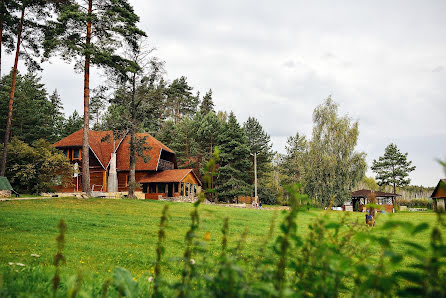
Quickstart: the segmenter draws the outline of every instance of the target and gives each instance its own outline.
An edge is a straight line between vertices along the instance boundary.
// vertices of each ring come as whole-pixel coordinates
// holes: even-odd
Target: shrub
[[[45,140],[41,139],[35,142],[31,146],[14,137],[8,145],[8,154],[6,175],[14,189],[20,193],[38,193],[52,190],[54,186],[70,182],[72,168],[65,155],[64,155]]]
[[[400,206],[406,206],[409,208],[422,208],[433,209],[433,204],[432,199],[428,199],[426,198],[424,199],[409,199],[411,200],[403,199],[398,199],[397,201],[397,205]]]

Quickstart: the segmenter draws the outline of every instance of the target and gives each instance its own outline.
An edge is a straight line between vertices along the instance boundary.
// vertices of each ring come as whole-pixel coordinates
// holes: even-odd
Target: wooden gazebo
[[[362,189],[352,192],[352,197],[351,202],[353,207],[353,211],[360,211],[360,212],[364,211],[364,206],[371,202],[369,200],[373,192],[374,196],[375,194],[376,200],[378,205],[383,205],[386,212],[393,213],[394,211],[394,205],[396,197],[400,194],[388,193],[379,191],[375,191],[364,189]]]
[[[434,206],[436,211],[441,212],[445,212],[446,194],[446,179],[441,179],[434,190],[431,196],[434,202]]]

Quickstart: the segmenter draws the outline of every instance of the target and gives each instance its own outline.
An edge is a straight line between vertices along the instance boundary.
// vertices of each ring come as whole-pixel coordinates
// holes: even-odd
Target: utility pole
[[[254,174],[255,178],[254,176],[255,184],[255,200],[257,205],[259,205],[258,199],[257,188],[257,166],[256,155],[256,151],[254,154]]]

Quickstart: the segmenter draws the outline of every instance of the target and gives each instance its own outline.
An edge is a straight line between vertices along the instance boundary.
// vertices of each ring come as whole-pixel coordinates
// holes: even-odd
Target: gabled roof
[[[145,138],[145,146],[150,147],[150,149],[145,150],[144,154],[150,158],[146,163],[143,158],[137,155],[135,168],[137,171],[148,170],[154,171],[157,170],[158,161],[161,155],[162,149],[173,154],[175,153],[169,148],[156,139],[148,133],[137,133],[136,136],[139,139]],[[130,136],[127,135],[122,142],[117,151],[117,170],[120,171],[125,170],[129,170]]]
[[[360,189],[362,190],[359,190],[352,192],[352,197],[364,197],[369,198],[372,192],[371,190],[364,189]],[[373,191],[377,198],[378,197],[393,197],[400,196],[402,195],[392,193],[388,193],[379,191]]]
[[[192,173],[201,186],[201,182],[195,174],[192,169],[175,169],[173,170],[165,170],[153,173],[148,174],[138,182],[141,183],[153,183],[151,182],[159,183],[176,182],[180,182],[190,173]]]
[[[433,192],[431,196],[431,198],[446,198],[446,179],[440,179],[440,180]]]
[[[114,147],[117,154],[117,170],[129,170],[129,168],[130,136],[127,135],[123,138],[114,140],[113,131],[97,131],[89,130],[89,145],[94,154],[105,169],[108,167]],[[156,170],[158,162],[162,149],[174,154],[172,150],[147,133],[136,133],[137,138],[145,138],[146,146],[151,148],[150,150],[146,150],[145,153],[150,159],[146,164],[142,158],[137,156],[136,163],[136,170]],[[82,147],[83,128],[57,142],[53,145],[57,148],[76,147]],[[115,144],[113,147],[113,140]]]
[[[97,131],[89,130],[89,142],[90,148],[96,156],[104,168],[108,168],[107,167],[111,158],[111,154],[113,151],[113,140],[115,143],[115,147],[117,147],[122,139],[118,139],[114,140],[113,131]],[[73,147],[82,147],[83,129],[81,129],[53,144],[56,148]]]

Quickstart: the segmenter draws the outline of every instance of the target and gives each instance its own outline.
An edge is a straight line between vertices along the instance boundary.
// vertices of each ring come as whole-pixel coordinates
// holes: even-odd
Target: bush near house
[[[433,203],[432,199],[428,199],[426,198],[424,199],[398,199],[397,201],[397,205],[400,206],[406,206],[409,208],[426,208],[432,210],[433,208]]]
[[[7,168],[5,175],[9,180],[14,190],[20,193],[36,194],[43,192],[51,191],[54,186],[65,183],[69,183],[69,179],[72,174],[72,168],[64,154],[57,150],[47,141],[43,139],[38,140],[29,145],[14,137],[8,145]],[[2,150],[2,146],[0,146],[0,153]]]

